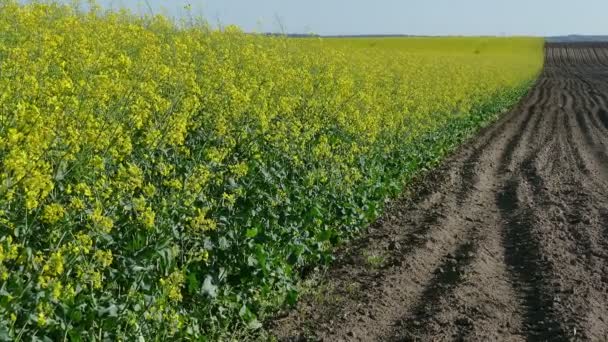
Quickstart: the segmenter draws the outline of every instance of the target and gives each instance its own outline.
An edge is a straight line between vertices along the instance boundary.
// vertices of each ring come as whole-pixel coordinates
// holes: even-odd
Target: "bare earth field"
[[[404,197],[391,203],[382,218],[371,227],[368,234],[338,252],[338,259],[322,278],[318,291],[304,296],[296,308],[275,319],[269,328],[282,341],[316,340],[333,341],[566,341],[574,340],[608,341],[608,45],[596,44],[549,44],[546,48],[545,69],[534,87],[519,105],[454,154],[442,167],[408,190]]]

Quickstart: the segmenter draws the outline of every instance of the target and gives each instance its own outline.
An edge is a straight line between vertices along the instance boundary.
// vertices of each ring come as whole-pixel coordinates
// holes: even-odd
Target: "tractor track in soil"
[[[338,341],[608,341],[608,44],[547,44],[545,51],[545,68],[531,91],[515,108],[485,129],[412,188],[400,199],[393,201],[366,235],[340,250],[336,261],[323,277],[317,292],[301,299],[297,307],[270,322],[269,329],[281,341],[317,340]]]

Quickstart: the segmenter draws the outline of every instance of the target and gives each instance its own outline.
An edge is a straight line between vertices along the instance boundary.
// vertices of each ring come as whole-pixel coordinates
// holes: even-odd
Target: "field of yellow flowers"
[[[413,175],[436,164],[444,155],[524,94],[542,66],[542,40],[530,39],[453,38],[449,39],[349,39],[269,37],[244,33],[233,27],[215,31],[202,21],[172,22],[161,16],[138,17],[125,11],[107,12],[95,7],[85,11],[51,2],[24,5],[12,0],[0,0],[0,340],[38,339],[55,340],[166,340],[170,338],[213,338],[227,331],[257,329],[264,314],[297,300],[296,284],[302,269],[331,260],[331,247],[356,234],[378,215],[386,198],[395,195]]]

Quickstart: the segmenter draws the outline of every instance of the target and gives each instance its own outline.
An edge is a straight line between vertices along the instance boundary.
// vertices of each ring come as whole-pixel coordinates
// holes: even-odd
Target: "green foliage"
[[[274,38],[245,34],[234,27],[214,31],[205,24],[176,25],[162,16],[139,18],[125,12],[104,12],[95,6],[88,12],[51,2],[22,5],[12,0],[0,0],[0,340],[127,340],[212,339],[258,328],[263,317],[285,303],[293,304],[298,296],[296,284],[302,270],[332,260],[332,248],[354,236],[380,215],[386,199],[397,194],[414,175],[436,166],[447,153],[523,95],[542,64],[540,39],[395,41],[369,48],[370,41]]]

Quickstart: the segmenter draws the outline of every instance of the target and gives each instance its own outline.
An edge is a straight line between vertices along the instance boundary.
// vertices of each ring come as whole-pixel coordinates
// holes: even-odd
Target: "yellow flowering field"
[[[124,340],[213,339],[229,331],[257,329],[263,316],[297,299],[296,285],[302,270],[330,261],[332,247],[353,236],[378,216],[386,199],[398,194],[403,185],[419,172],[429,168],[525,93],[542,66],[542,40],[525,38],[421,38],[347,39],[270,37],[243,33],[235,26],[216,31],[202,21],[174,23],[162,16],[138,17],[125,11],[107,12],[94,6],[86,11],[52,2],[23,5],[13,0],[0,0],[0,340]]]

